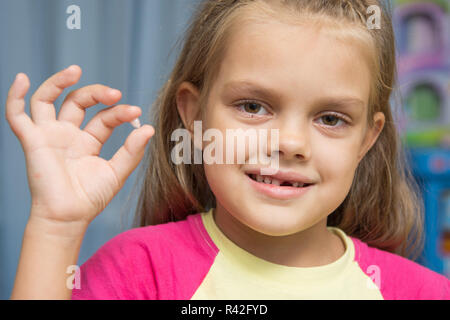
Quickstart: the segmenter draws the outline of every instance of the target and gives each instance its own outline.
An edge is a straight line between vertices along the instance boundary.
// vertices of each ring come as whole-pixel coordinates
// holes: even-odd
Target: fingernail
[[[141,108],[137,106],[130,106],[130,110],[137,111],[141,111]]]
[[[108,90],[109,94],[114,95],[120,94],[120,91],[116,89],[111,88]]]

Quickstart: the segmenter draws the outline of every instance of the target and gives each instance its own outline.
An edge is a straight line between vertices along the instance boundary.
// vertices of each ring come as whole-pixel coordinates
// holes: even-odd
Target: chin
[[[250,210],[245,212],[241,212],[242,216],[239,218],[235,217],[243,224],[255,231],[270,236],[288,236],[302,231],[314,225],[314,222],[304,216],[299,216],[299,211],[288,208],[282,208],[274,206],[262,205],[255,206]]]

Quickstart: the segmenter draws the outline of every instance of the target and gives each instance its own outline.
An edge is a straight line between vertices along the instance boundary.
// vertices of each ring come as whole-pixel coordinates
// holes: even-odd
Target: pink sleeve
[[[375,281],[374,270],[379,273],[379,286],[382,296],[387,300],[450,300],[450,280],[444,276],[422,266],[417,263],[397,255],[371,247],[356,238],[352,238],[355,245],[355,259],[363,271]]]
[[[132,229],[122,233],[107,242],[89,259],[80,267],[81,288],[72,290],[72,299],[131,300],[149,300],[160,299],[167,300],[190,299],[205,277],[214,261],[218,250],[204,239],[206,231],[201,223],[200,214],[188,216],[186,220],[153,226]]]
[[[72,291],[72,300],[95,300],[99,299],[104,300],[120,300],[124,299],[129,300],[142,298],[147,299],[154,299],[156,291],[155,284],[151,273],[152,269],[149,261],[145,259],[145,254],[139,246],[133,240],[133,232],[131,230],[118,235],[105,244],[89,259],[80,267],[80,279],[81,287],[78,289],[74,288]],[[137,290],[140,285],[145,290]],[[142,294],[137,295],[138,291]]]

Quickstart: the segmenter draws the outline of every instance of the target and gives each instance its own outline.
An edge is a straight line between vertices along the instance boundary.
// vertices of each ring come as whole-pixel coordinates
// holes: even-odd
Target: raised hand
[[[71,92],[66,96],[57,118],[53,103],[66,88],[77,83],[81,76],[81,67],[74,65],[55,74],[46,80],[31,97],[30,103],[31,119],[25,112],[25,97],[30,85],[28,78],[25,74],[19,73],[10,88],[6,104],[6,118],[12,130],[20,141],[25,154],[29,187],[31,192],[32,204],[30,220],[35,219],[51,223],[76,224],[87,226],[108,204],[119,191],[128,177],[138,165],[144,154],[146,144],[154,133],[154,128],[148,124],[132,131],[123,145],[109,161],[99,157],[102,146],[108,139],[115,128],[125,122],[132,121],[141,115],[141,108],[125,105],[112,105],[120,100],[121,92],[99,84],[87,86]],[[89,121],[84,130],[80,129],[85,115],[86,109],[99,103],[111,106],[100,111]]]

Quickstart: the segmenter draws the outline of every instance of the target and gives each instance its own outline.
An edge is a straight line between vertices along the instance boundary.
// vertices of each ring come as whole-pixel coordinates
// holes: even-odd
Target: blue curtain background
[[[8,0],[0,1],[0,97],[2,109],[0,120],[0,151],[1,157],[0,178],[0,299],[8,299],[12,290],[21,247],[24,228],[28,219],[31,201],[26,172],[25,158],[19,141],[11,130],[5,118],[4,108],[8,90],[17,73],[24,72],[30,79],[31,85],[26,97],[28,114],[30,97],[43,81],[56,72],[73,64],[79,65],[84,71],[79,83],[65,90],[55,104],[57,113],[64,98],[70,91],[90,84],[99,83],[122,90],[122,98],[119,103],[136,105],[142,108],[141,123],[148,123],[148,109],[156,97],[157,90],[161,87],[171,70],[180,46],[176,46],[199,0]],[[137,168],[119,193],[89,227],[82,245],[78,265],[82,264],[105,242],[129,227],[138,196],[130,193],[136,178]],[[99,155],[108,160],[120,147],[133,129],[130,124],[124,124],[115,130]],[[78,5],[81,10],[81,29],[68,29],[65,22],[71,14],[65,12],[70,5]],[[82,128],[100,110],[107,106],[101,104],[88,109]],[[131,196],[132,209],[127,217],[122,215],[128,196]]]

